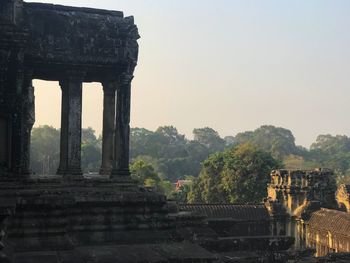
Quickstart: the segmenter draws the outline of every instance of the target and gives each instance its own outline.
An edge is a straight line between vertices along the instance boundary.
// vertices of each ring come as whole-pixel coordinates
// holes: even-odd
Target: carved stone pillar
[[[35,105],[34,88],[32,84],[32,73],[25,73],[24,78],[22,96],[23,96],[22,107],[23,116],[22,123],[22,133],[23,138],[22,143],[22,174],[31,174],[30,163],[30,153],[31,135],[31,131],[35,121]]]
[[[103,107],[103,124],[102,147],[102,163],[100,171],[100,175],[110,175],[112,171],[113,167],[114,152],[114,134],[115,112],[115,98],[117,85],[115,81],[110,81],[108,82],[104,82],[103,85],[104,98]]]
[[[0,174],[4,174],[4,172],[8,169],[9,163],[9,143],[10,145],[9,138],[9,123],[8,118],[5,117],[7,116],[2,116],[0,113],[0,145],[3,147],[0,147]]]
[[[23,177],[24,168],[23,165],[24,161],[23,146],[25,139],[23,135],[23,124],[25,116],[23,110],[23,100],[24,78],[24,70],[23,65],[24,53],[22,48],[17,48],[12,51],[11,55],[11,59],[14,64],[8,69],[15,73],[7,80],[7,84],[13,89],[10,91],[8,91],[8,97],[11,101],[9,105],[11,114],[11,136],[10,150],[11,154],[10,163],[10,170],[13,175],[17,177]]]
[[[132,75],[126,75],[124,74],[120,76],[117,87],[116,119],[115,120],[115,139],[114,143],[115,155],[114,165],[111,177],[115,178],[127,176],[128,177],[130,176],[129,165],[129,153],[130,119],[130,105],[131,87]]]
[[[0,106],[1,108],[4,107],[6,102],[5,99],[6,94],[5,93],[5,79],[7,75],[8,61],[8,59],[10,51],[1,49],[1,46],[0,49]]]
[[[81,161],[81,140],[82,118],[82,88],[83,74],[79,72],[68,72],[66,78],[60,81],[60,84],[62,91],[61,126],[60,156],[60,164],[57,173],[66,176],[74,178],[82,178]]]
[[[5,92],[6,82],[8,64],[8,59],[10,51],[0,48],[0,146],[1,144],[0,151],[0,174],[4,174],[9,167],[9,163],[10,157],[9,148],[10,144],[9,137],[9,125],[10,127],[8,104],[7,106],[8,100],[8,94]]]

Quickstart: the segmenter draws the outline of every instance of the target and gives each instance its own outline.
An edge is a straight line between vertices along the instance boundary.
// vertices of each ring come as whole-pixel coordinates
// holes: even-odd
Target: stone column
[[[82,83],[84,74],[80,72],[68,72],[66,78],[60,81],[60,84],[62,91],[61,126],[60,156],[60,164],[57,173],[72,178],[82,178],[81,161],[81,140],[82,118]]]
[[[103,83],[104,100],[103,105],[103,123],[102,146],[102,163],[100,171],[100,175],[110,175],[112,171],[113,167],[114,151],[114,134],[115,112],[115,100],[117,84],[115,81],[109,81]]]
[[[130,106],[131,86],[131,82],[134,76],[124,74],[120,76],[117,87],[116,117],[115,122],[115,137],[114,143],[115,151],[114,166],[112,172],[111,178],[128,178],[128,180],[130,176],[129,165],[129,153],[130,119]]]
[[[8,49],[4,49],[0,48],[0,146],[1,144],[0,151],[0,173],[5,175],[5,172],[9,167],[10,156],[9,149],[10,144],[9,139],[9,118],[8,101],[9,101],[7,92],[6,91],[6,77],[8,76],[7,72],[8,64],[8,59],[10,51]]]
[[[12,105],[10,105],[9,112],[11,112],[11,121],[10,128],[11,132],[10,139],[11,137],[10,148],[11,155],[10,162],[10,172],[16,177],[27,177],[23,173],[23,163],[24,156],[22,151],[23,149],[23,144],[25,139],[23,131],[23,123],[24,119],[23,104],[24,73],[23,63],[24,57],[24,53],[23,49],[14,49],[12,52],[13,66],[9,67],[8,73],[10,75],[7,81],[8,85],[11,87],[11,91],[8,91],[8,99],[11,101]]]
[[[22,93],[23,98],[22,103],[22,110],[23,114],[22,125],[23,136],[22,145],[22,174],[31,174],[30,163],[30,155],[31,135],[31,131],[35,121],[35,103],[34,88],[32,84],[32,74],[33,73],[29,72],[24,74],[24,84]]]

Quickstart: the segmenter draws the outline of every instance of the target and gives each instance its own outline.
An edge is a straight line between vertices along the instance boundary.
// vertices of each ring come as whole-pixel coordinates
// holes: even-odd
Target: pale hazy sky
[[[132,89],[132,108],[131,123],[132,127],[143,127],[153,130],[162,125],[173,125],[190,138],[193,129],[208,126],[217,130],[221,136],[234,135],[238,132],[254,129],[264,124],[270,124],[290,129],[296,137],[296,142],[307,147],[315,140],[317,135],[326,133],[350,135],[350,1],[344,0],[254,0],[78,0],[41,1],[68,5],[120,10],[127,16],[133,14],[141,36],[139,41],[140,54]],[[35,125],[48,124],[60,127],[60,90],[57,83],[36,82],[37,121]],[[84,88],[83,107],[83,127],[91,126],[100,134],[102,123],[102,91],[98,84],[85,84]]]

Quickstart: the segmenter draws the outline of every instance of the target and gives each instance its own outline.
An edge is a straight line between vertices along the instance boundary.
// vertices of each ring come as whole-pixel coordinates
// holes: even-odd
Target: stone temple
[[[194,262],[211,262],[214,258],[212,254],[193,242],[185,242],[177,226],[182,223],[166,200],[164,196],[138,187],[130,178],[129,167],[129,134],[131,82],[138,55],[138,30],[132,17],[124,17],[122,12],[24,2],[20,0],[0,0],[0,204],[2,243],[1,262],[165,262],[187,259]],[[62,91],[61,133],[60,146],[60,163],[56,176],[41,178],[32,176],[29,164],[30,134],[35,119],[33,79],[38,79],[59,81]],[[82,175],[81,162],[81,136],[82,82],[102,82],[104,95],[103,124],[103,150],[100,177],[87,179]]]
[[[350,202],[350,187],[342,185],[334,195],[336,188],[329,171],[323,170],[307,171],[273,171],[268,189],[268,198],[260,204],[201,204],[179,205],[166,199],[163,195],[138,186],[130,177],[129,166],[129,135],[131,83],[138,56],[138,30],[132,17],[124,17],[123,12],[35,3],[27,3],[22,0],[0,0],[0,241],[0,262],[27,263],[56,263],[179,262],[350,262],[346,252],[350,252]],[[30,167],[30,137],[35,118],[35,104],[33,79],[59,81],[62,90],[60,160],[57,175],[42,177],[32,175]],[[84,178],[81,167],[81,134],[82,82],[102,82],[104,97],[102,159],[100,176]],[[312,257],[314,253],[322,258],[316,259]],[[344,253],[327,255],[332,252]]]
[[[99,82],[103,84],[104,100],[103,123],[103,159],[101,167],[101,174],[110,174],[112,178],[127,179],[128,174],[130,101],[131,82],[138,55],[138,31],[131,17],[123,17],[122,12],[70,7],[2,0],[0,7],[0,37],[0,61],[1,65],[0,82],[1,107],[0,124],[1,145],[0,154],[1,171],[17,178],[27,178],[30,173],[29,161],[30,135],[35,118],[32,79],[59,81],[62,93],[60,163],[57,174],[74,179],[82,178],[80,159],[82,96],[82,82]]]

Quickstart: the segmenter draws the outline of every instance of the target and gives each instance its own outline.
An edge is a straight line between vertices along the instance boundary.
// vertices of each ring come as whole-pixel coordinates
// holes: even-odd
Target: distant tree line
[[[59,165],[60,143],[60,130],[48,125],[44,125],[39,127],[33,128],[31,139],[31,167],[34,173],[37,174],[51,175],[55,174]],[[82,167],[84,168],[84,172],[98,172],[101,164],[101,147],[102,137],[97,138],[93,129],[89,127],[90,128],[82,129]]]
[[[189,140],[172,126],[161,126],[155,132],[142,128],[131,128],[130,140],[131,168],[133,178],[137,180],[146,187],[151,187],[183,202],[251,202],[259,200],[264,196],[269,173],[271,169],[282,167],[292,169],[311,169],[317,167],[327,167],[335,170],[337,182],[342,183],[350,182],[350,138],[344,135],[319,135],[309,149],[296,145],[294,136],[290,130],[266,125],[255,130],[239,133],[235,136],[220,137],[217,131],[209,127],[193,129],[193,139]],[[55,174],[59,163],[59,151],[60,131],[50,126],[42,126],[32,129],[31,163],[33,171],[37,174]],[[82,167],[86,173],[90,172],[98,173],[101,162],[101,145],[102,137],[97,137],[93,128],[87,128],[82,130]],[[191,179],[192,184],[184,186],[181,192],[174,192],[173,183],[180,179]]]
[[[210,154],[223,150],[229,146],[224,139],[222,139],[216,131],[210,128],[193,129],[194,140],[187,140],[184,135],[178,133],[177,129],[172,126],[161,126],[155,132],[141,128],[135,128],[131,129],[130,147],[131,157],[131,161],[140,160],[151,163],[159,174],[161,178],[174,182],[179,179],[184,179],[188,176],[197,176],[201,169],[201,162],[205,160]]]

